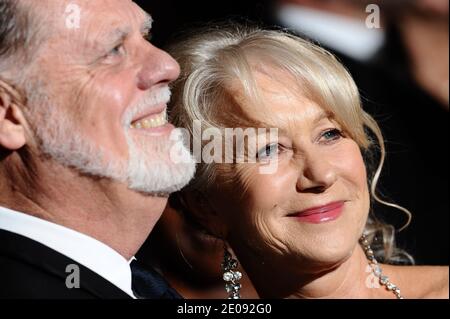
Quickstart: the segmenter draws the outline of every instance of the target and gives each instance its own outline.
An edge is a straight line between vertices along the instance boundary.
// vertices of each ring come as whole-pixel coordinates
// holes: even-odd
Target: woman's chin
[[[305,269],[310,267],[311,270],[316,269],[326,270],[334,268],[346,262],[353,254],[356,244],[354,241],[346,237],[340,239],[335,237],[328,240],[308,243],[309,248],[305,248],[300,251],[297,248],[296,255],[297,253],[298,264],[304,266]]]
[[[307,273],[314,274],[322,274],[333,270],[337,268],[346,262],[352,256],[352,252],[344,251],[346,252],[335,252],[332,254],[323,253],[318,251],[313,255],[311,255],[306,258],[302,258],[301,264],[303,269],[308,269]]]

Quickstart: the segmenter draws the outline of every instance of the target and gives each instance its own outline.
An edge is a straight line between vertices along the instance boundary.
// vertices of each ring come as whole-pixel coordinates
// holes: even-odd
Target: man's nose
[[[336,169],[328,159],[323,157],[319,154],[307,154],[303,159],[302,163],[300,167],[300,172],[298,177],[296,186],[298,191],[302,192],[319,193],[324,192],[333,185],[336,181],[337,177],[336,173]]]
[[[167,84],[177,79],[180,74],[180,68],[178,63],[166,52],[151,45],[148,51],[143,57],[142,67],[138,75],[138,87],[142,90],[147,90],[156,85],[163,84]]]

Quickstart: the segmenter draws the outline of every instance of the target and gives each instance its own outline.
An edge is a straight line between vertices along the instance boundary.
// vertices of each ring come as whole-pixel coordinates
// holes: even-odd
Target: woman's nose
[[[152,88],[153,86],[161,84],[167,84],[177,79],[180,73],[180,69],[179,65],[169,54],[162,50],[151,45],[150,48],[143,58],[142,67],[138,75],[138,87],[142,90],[147,90]]]
[[[300,169],[300,173],[297,180],[297,191],[302,192],[306,192],[319,193],[324,192],[334,184],[336,180],[336,171],[335,167],[331,164],[327,158],[325,158],[319,154],[308,154],[304,159],[302,167]]]

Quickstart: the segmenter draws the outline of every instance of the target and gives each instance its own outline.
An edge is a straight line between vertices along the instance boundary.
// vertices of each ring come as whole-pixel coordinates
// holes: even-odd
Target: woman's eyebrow
[[[322,121],[322,120],[327,119],[331,116],[324,111],[319,112],[316,116],[315,116],[313,120],[313,124],[315,125]]]

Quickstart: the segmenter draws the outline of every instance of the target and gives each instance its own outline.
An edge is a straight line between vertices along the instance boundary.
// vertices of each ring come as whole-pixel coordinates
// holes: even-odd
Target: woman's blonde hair
[[[179,63],[182,70],[180,78],[174,83],[171,114],[171,119],[176,126],[186,128],[193,137],[194,133],[193,121],[198,120],[202,122],[202,128],[211,127],[221,128],[230,125],[243,125],[242,119],[225,109],[227,103],[218,103],[226,98],[231,83],[238,81],[246,96],[260,103],[257,87],[253,75],[255,69],[268,67],[272,70],[284,71],[293,76],[302,94],[319,105],[339,123],[348,136],[358,144],[365,158],[372,199],[386,205],[399,209],[408,215],[408,221],[402,229],[410,223],[411,213],[404,208],[381,200],[375,191],[385,157],[385,147],[380,129],[374,119],[362,109],[359,92],[354,81],[348,72],[331,53],[308,41],[281,30],[266,30],[235,25],[231,27],[222,26],[201,31],[169,48],[169,52]],[[395,246],[394,227],[378,220],[371,212],[365,231],[379,260],[386,262],[414,262],[410,256]],[[217,176],[217,164],[209,164],[201,162],[198,166],[196,176],[190,186],[197,189],[208,188]],[[376,159],[378,153],[378,165],[371,165]],[[223,114],[229,115],[226,121]]]

